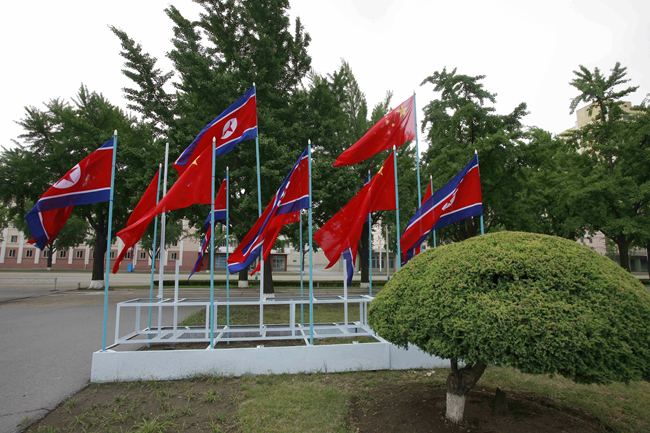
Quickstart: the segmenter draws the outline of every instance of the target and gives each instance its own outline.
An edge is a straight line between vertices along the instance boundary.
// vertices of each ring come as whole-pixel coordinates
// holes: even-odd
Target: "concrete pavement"
[[[0,306],[0,433],[12,433],[18,430],[18,425],[25,419],[33,420],[43,416],[66,398],[84,387],[89,381],[92,352],[98,349],[101,343],[101,332],[103,292],[89,291],[72,291],[50,294],[48,290],[33,288],[28,291],[35,297],[4,302]],[[142,296],[147,292],[143,290],[120,290],[109,294],[110,307],[109,311],[108,342],[113,340],[115,302]],[[130,318],[126,317],[121,322],[125,327]]]

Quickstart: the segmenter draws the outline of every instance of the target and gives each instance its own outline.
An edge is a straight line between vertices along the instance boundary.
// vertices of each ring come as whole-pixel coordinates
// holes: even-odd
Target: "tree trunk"
[[[369,281],[368,254],[368,226],[367,222],[363,225],[362,234],[359,244],[359,253],[357,258],[360,264],[361,276],[361,282],[367,284]]]
[[[238,287],[249,287],[248,278],[248,268],[241,270],[238,274]]]
[[[480,378],[488,365],[482,363],[478,363],[459,368],[457,359],[451,358],[451,371],[447,379],[446,417],[449,420],[454,423],[458,423],[462,422],[464,413],[466,394],[470,391]]]
[[[273,284],[272,269],[271,255],[269,255],[268,260],[264,260],[264,294],[273,294],[274,292]]]
[[[88,288],[91,289],[102,289],[104,286],[104,265],[106,250],[106,233],[102,230],[97,230],[96,233],[94,249],[95,256],[93,260],[92,275],[90,284]]]
[[[616,238],[616,242],[619,252],[619,262],[622,267],[629,272],[630,271],[629,252],[629,242],[625,236],[620,236]]]
[[[49,244],[47,248],[49,252],[47,259],[47,269],[49,272],[52,268],[53,255],[55,251],[52,246],[52,244]]]

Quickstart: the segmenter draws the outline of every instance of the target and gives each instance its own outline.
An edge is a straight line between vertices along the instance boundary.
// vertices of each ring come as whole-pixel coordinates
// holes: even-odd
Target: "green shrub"
[[[650,379],[650,293],[640,282],[611,260],[576,242],[551,236],[517,232],[498,232],[429,250],[412,259],[402,270],[396,273],[370,305],[369,322],[379,335],[401,346],[411,343],[429,353],[445,358],[463,360],[469,365],[478,363],[497,366],[512,366],[524,372],[559,374],[582,384]]]

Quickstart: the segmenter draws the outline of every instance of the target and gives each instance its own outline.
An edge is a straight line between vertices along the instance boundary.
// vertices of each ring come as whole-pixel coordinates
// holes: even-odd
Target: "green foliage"
[[[510,366],[528,373],[560,374],[577,382],[596,383],[650,379],[650,293],[634,278],[610,260],[575,242],[546,235],[516,232],[499,232],[428,250],[412,260],[394,276],[371,304],[369,314],[370,324],[379,335],[399,345],[414,344],[429,353],[446,358],[458,358],[470,363],[481,362],[496,366]]]
[[[0,177],[3,181],[0,187],[0,200],[6,208],[12,222],[21,229],[25,229],[23,218],[40,195],[54,182],[111,136],[114,130],[119,131],[113,227],[121,227],[150,180],[155,169],[149,162],[161,156],[161,149],[153,142],[151,130],[148,126],[127,115],[120,109],[113,105],[100,94],[89,91],[83,84],[72,102],[55,99],[45,103],[45,110],[27,106],[25,116],[20,122],[25,132],[20,137],[24,144],[11,149],[5,149],[0,156]],[[79,244],[88,233],[92,239],[97,240],[93,279],[101,279],[103,271],[103,257],[107,224],[107,203],[76,207],[71,218],[54,246],[64,247]]]
[[[592,122],[569,135],[568,141],[574,146],[579,157],[577,161],[573,191],[578,201],[587,206],[576,206],[576,210],[594,231],[599,230],[616,243],[620,254],[620,264],[629,270],[628,251],[632,243],[645,244],[650,238],[650,108],[643,106],[634,107],[630,110],[624,110],[621,99],[635,91],[637,87],[620,87],[629,81],[626,77],[626,69],[617,63],[607,78],[596,67],[592,73],[582,65],[571,83],[580,93],[573,99],[570,109],[574,110],[580,102],[590,103],[589,112],[593,117]]]
[[[493,105],[496,101],[496,95],[486,90],[482,82],[485,76],[470,76],[457,73],[456,68],[448,72],[446,68],[426,78],[422,84],[432,84],[437,97],[424,107],[422,125],[430,144],[423,158],[424,163],[423,172],[425,179],[432,175],[434,190],[446,183],[468,162],[476,149],[479,155],[486,228],[537,229],[537,227],[525,227],[521,219],[521,213],[542,213],[537,209],[523,208],[522,203],[514,198],[526,190],[522,160],[528,149],[525,132],[521,122],[526,113],[526,103],[520,103],[511,113],[504,115],[496,114]],[[454,240],[463,239],[478,233],[478,221],[466,220],[462,223],[443,229],[443,236]]]

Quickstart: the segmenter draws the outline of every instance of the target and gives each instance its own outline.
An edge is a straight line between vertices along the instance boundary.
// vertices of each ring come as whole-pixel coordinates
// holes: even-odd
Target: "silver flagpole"
[[[161,215],[161,230],[160,237],[159,260],[159,270],[158,293],[159,303],[162,303],[164,291],[163,285],[164,281],[164,273],[166,233],[166,214],[164,211]],[[169,143],[166,141],[165,148],[163,179],[163,192],[161,197],[161,201],[164,198],[167,192],[168,165],[169,149]],[[160,332],[162,325],[162,306],[159,304],[158,313],[158,332]]]

